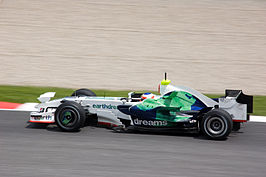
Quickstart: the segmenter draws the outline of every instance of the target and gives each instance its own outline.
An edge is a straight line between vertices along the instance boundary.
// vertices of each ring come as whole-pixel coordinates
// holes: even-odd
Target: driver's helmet
[[[150,98],[154,99],[155,97],[155,95],[151,93],[145,93],[141,95],[141,100],[146,100],[144,99]]]

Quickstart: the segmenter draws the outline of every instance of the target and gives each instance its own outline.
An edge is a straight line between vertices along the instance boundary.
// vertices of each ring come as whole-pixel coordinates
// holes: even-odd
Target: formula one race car
[[[80,89],[74,92],[71,97],[67,97],[50,101],[48,100],[56,94],[52,91],[41,95],[38,100],[42,102],[35,107],[40,111],[35,112],[31,112],[31,116],[29,122],[34,123],[56,123],[58,127],[64,131],[76,131],[83,127],[85,123],[89,125],[107,125],[111,127],[119,127],[126,130],[129,126],[137,129],[161,131],[161,130],[196,131],[202,133],[207,137],[213,139],[224,139],[230,134],[232,130],[240,130],[240,123],[249,121],[249,115],[246,113],[252,113],[253,109],[253,97],[246,95],[240,90],[226,90],[225,97],[214,99],[208,97],[193,89],[182,86],[172,86],[166,76],[159,86],[161,96],[148,93],[141,94],[133,92],[129,93],[127,98],[121,97],[96,97],[95,93],[88,89]]]

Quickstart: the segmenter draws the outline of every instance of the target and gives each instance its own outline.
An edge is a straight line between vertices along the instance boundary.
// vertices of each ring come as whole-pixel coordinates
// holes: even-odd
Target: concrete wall
[[[25,85],[41,85],[78,88],[82,87],[93,88],[118,89],[145,89],[156,90],[159,83],[163,77],[165,71],[169,72],[169,77],[175,85],[184,85],[209,93],[223,93],[225,88],[241,89],[250,94],[266,94],[266,1],[254,0],[232,0],[228,1],[212,0],[131,0],[44,0],[0,0],[0,84]]]

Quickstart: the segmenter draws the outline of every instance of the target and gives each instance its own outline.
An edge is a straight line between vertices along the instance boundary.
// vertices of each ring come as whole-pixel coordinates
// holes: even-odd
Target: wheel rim
[[[70,109],[66,109],[63,111],[62,112],[60,116],[60,121],[63,126],[68,127],[72,127],[74,124],[75,126],[75,124],[77,120],[77,114],[74,110]]]
[[[209,119],[207,123],[207,129],[211,134],[218,135],[224,132],[225,128],[225,124],[223,120],[219,117],[213,117]]]

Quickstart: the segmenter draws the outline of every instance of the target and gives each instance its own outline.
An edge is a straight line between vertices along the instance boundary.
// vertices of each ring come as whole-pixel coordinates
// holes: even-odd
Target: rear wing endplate
[[[236,97],[236,101],[239,103],[243,104],[247,104],[247,112],[249,113],[253,113],[253,96],[247,95],[246,95],[241,91],[243,90],[231,90],[227,89],[226,91],[225,89],[225,96],[228,97]]]

